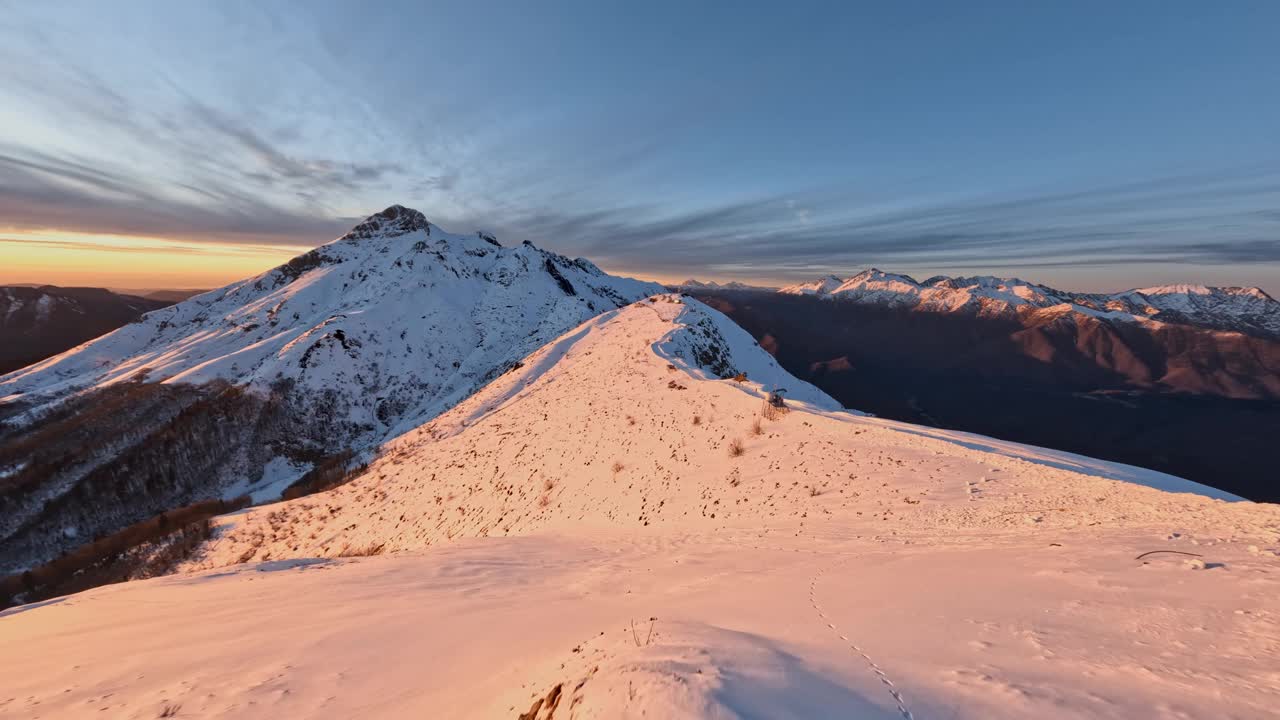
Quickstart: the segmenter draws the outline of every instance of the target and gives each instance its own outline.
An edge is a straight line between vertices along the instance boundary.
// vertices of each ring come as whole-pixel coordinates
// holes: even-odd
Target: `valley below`
[[[1093,346],[1074,328],[1024,326],[1020,323],[955,314],[941,314],[763,292],[719,291],[696,294],[727,314],[771,350],[787,371],[822,388],[842,403],[884,417],[929,426],[962,430],[1149,467],[1266,502],[1280,501],[1273,444],[1280,427],[1280,396],[1266,384],[1280,380],[1280,344],[1272,341],[1176,327],[1153,332],[1125,324],[1098,327],[1108,342]],[[1027,349],[1028,333],[1040,347],[1054,348],[1046,353]],[[1126,354],[1133,359],[1126,365],[1115,361]],[[1240,392],[1251,383],[1256,390]]]

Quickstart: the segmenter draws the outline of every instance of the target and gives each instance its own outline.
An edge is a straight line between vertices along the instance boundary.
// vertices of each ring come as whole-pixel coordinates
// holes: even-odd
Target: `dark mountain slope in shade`
[[[0,286],[0,375],[55,355],[141,318],[144,313],[171,305],[173,300],[161,298],[149,298],[117,293],[101,288]]]

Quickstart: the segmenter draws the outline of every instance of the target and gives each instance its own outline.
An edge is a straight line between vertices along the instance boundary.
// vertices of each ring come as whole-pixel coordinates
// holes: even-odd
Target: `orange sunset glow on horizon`
[[[47,284],[65,286],[88,286],[124,289],[181,288],[214,288],[259,273],[284,262],[308,248],[290,245],[222,243],[107,234],[90,234],[45,230],[45,231],[0,231],[0,284]]]

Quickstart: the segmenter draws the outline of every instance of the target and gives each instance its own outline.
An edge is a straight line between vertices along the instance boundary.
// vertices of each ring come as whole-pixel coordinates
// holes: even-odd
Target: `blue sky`
[[[1254,285],[1280,294],[1280,4],[1232,2],[540,3],[133,3],[0,3],[0,227],[12,237],[38,230],[180,239],[186,242],[315,245],[339,234],[357,218],[393,203],[411,205],[451,231],[487,229],[509,243],[524,239],[634,275],[783,282],[874,266],[904,272],[1016,275],[1073,289],[1101,290],[1177,281]]]

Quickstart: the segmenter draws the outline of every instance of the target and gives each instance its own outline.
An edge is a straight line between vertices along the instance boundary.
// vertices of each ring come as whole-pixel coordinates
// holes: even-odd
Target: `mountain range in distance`
[[[750,285],[735,281],[723,283],[690,279],[670,287],[686,291],[774,291],[787,294],[938,313],[965,313],[983,317],[1014,317],[1038,313],[1076,313],[1109,320],[1177,324],[1235,332],[1280,340],[1280,303],[1259,288],[1226,287],[1180,284],[1133,289],[1114,293],[1084,293],[1064,291],[1020,279],[989,276],[961,277],[935,276],[921,282],[909,276],[871,268],[845,279],[834,275],[778,288]]]
[[[984,341],[951,348],[950,362],[971,364],[980,373],[984,361],[992,373],[1006,373],[1011,359],[1031,360],[1016,373],[1039,373],[1075,389],[1085,387],[1183,392],[1244,399],[1280,398],[1280,303],[1258,288],[1221,288],[1192,285],[1172,285],[1105,294],[1071,293],[1020,280],[994,277],[950,278],[941,275],[920,283],[907,276],[870,269],[845,280],[834,276],[777,289],[776,295],[812,298],[833,303],[823,314],[855,313],[858,306],[869,310],[952,318],[983,329],[978,336],[998,335],[1001,340],[998,347]],[[774,290],[734,284],[697,283],[679,286],[690,293],[757,293],[758,303]],[[905,336],[901,344],[913,346]]]
[[[847,279],[830,277],[773,291],[698,288],[689,292],[726,313],[746,329],[794,375],[814,383],[846,405],[903,421],[975,432],[1155,468],[1260,500],[1280,500],[1271,463],[1271,439],[1280,429],[1280,343],[1273,334],[1280,304],[1257,288],[1160,287],[1109,294],[1070,293],[1019,280],[995,278],[934,278],[922,283],[907,276],[871,270]]]

